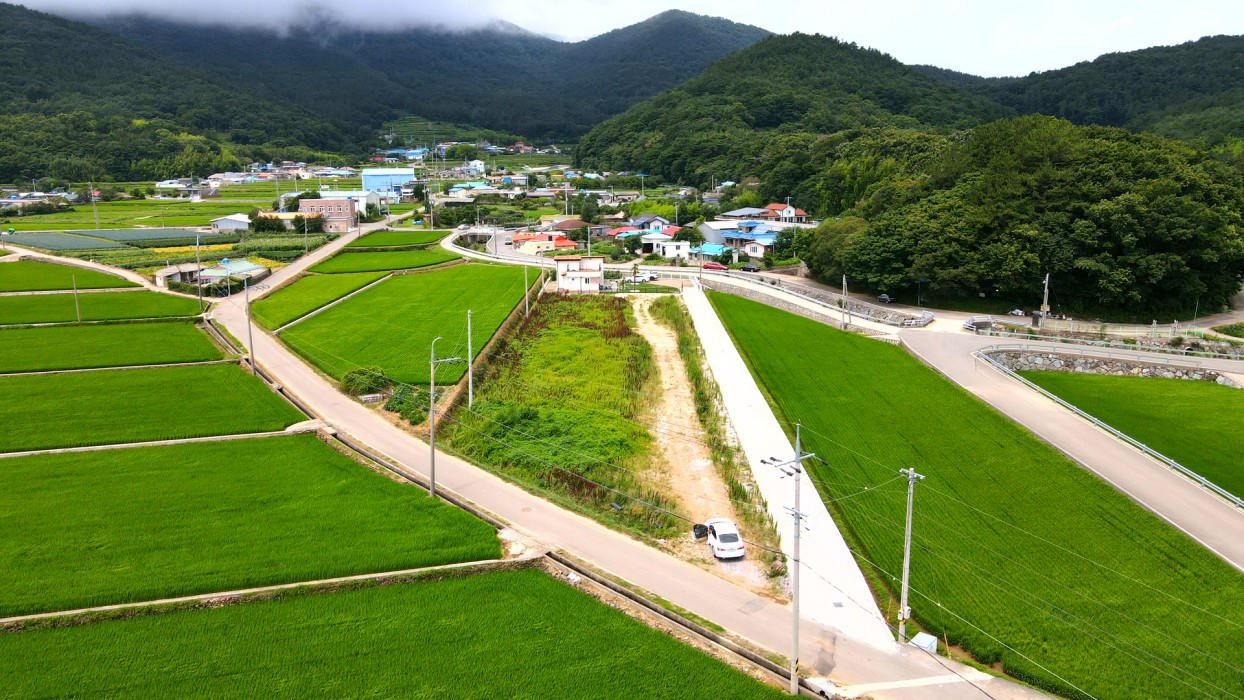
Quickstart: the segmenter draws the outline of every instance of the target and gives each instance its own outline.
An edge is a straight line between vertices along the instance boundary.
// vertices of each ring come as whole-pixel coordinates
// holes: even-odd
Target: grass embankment
[[[1226,335],[1238,338],[1244,338],[1244,322],[1213,327],[1213,330]]]
[[[323,371],[339,380],[345,372],[361,367],[380,366],[390,378],[400,382],[426,384],[429,377],[429,347],[434,337],[444,337],[437,347],[437,357],[466,357],[466,311],[472,309],[473,349],[477,354],[516,305],[522,303],[524,271],[515,267],[469,264],[429,273],[396,276],[282,332],[282,339]],[[466,371],[464,364],[442,364],[437,371],[438,384],[456,383]]]
[[[1244,391],[1202,381],[1139,377],[1104,376],[1054,372],[1033,371],[1020,373],[1028,380],[1197,473],[1235,495],[1244,497],[1244,400]]]
[[[313,435],[8,458],[0,462],[0,617],[114,604],[495,558],[502,554],[492,527],[459,509],[429,499],[422,490],[392,481],[335,452]]]
[[[450,232],[442,230],[422,231],[409,231],[392,230],[374,232],[347,244],[345,248],[367,248],[396,247],[422,245],[429,245],[437,242]]]
[[[1238,696],[1244,689],[1244,650],[1237,641],[1244,624],[1244,576],[1201,547],[898,348],[733,296],[712,293],[709,297],[752,368],[787,421],[803,420],[805,448],[830,462],[810,467],[823,499],[842,499],[827,504],[858,543],[860,554],[896,576],[902,563],[905,485],[894,477],[899,468],[913,468],[927,478],[916,487],[911,577],[913,616],[936,636],[962,646],[983,663],[1001,662],[1006,671],[1038,686],[1081,698],[1054,673],[1099,699],[1204,698],[1181,681],[1212,691],[1210,682]],[[1022,658],[1021,652],[1048,668],[1048,673]],[[879,576],[894,592],[897,586],[889,576]],[[884,602],[881,606],[893,619],[894,605]]]
[[[183,367],[105,371],[85,373],[0,377],[0,452],[7,452],[276,431],[303,420],[304,416],[275,395],[260,381],[234,365],[203,365]]]
[[[650,433],[635,421],[648,404],[656,378],[651,346],[632,329],[631,308],[625,299],[603,296],[548,296],[508,336],[484,376],[478,379],[474,410],[459,408],[453,427],[446,426],[444,441],[454,449],[519,481],[599,512],[601,518],[666,537],[682,530],[682,523],[588,483],[578,475],[673,510],[677,507],[624,469],[641,472],[649,466]],[[610,501],[623,506],[621,512],[611,509]]]
[[[458,255],[439,249],[422,249],[420,250],[384,252],[341,252],[309,268],[310,272],[329,274],[401,270],[425,267],[457,259]]]
[[[255,320],[269,329],[276,329],[319,308],[386,276],[385,272],[333,275],[309,275],[254,302],[251,306],[251,313]]]
[[[0,263],[0,292],[68,290],[73,288],[76,282],[77,289],[96,289],[137,287],[137,284],[117,276],[98,271],[55,264],[22,260],[14,262]]]
[[[147,291],[128,292],[99,292],[76,295],[82,321],[114,320],[192,316],[199,314],[198,300]],[[71,294],[0,297],[0,325],[74,322],[79,319],[75,307],[75,295]]]
[[[184,697],[299,699],[314,697],[503,698],[772,698],[782,694],[533,568],[324,594],[287,594],[283,599],[60,628],[42,629],[0,636],[0,675],[6,679],[4,694],[14,697],[58,697],[65,696],[151,699]]]
[[[223,355],[204,333],[189,322],[54,326],[32,328],[0,329],[0,373],[30,372],[209,361],[221,359]]]

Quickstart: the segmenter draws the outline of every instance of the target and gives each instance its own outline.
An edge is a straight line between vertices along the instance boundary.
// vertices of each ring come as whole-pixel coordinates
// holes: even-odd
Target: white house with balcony
[[[555,275],[558,292],[569,293],[599,293],[603,278],[605,256],[567,256],[555,256]]]

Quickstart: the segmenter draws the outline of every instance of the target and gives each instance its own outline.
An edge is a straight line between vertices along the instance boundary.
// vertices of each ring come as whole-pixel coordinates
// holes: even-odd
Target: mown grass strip
[[[211,365],[46,375],[0,377],[0,452],[9,452],[278,431],[305,418],[264,385],[235,365]]]
[[[14,697],[54,697],[72,687],[77,697],[144,698],[214,697],[219,698],[397,697],[475,698],[564,697],[717,699],[779,698],[781,693],[533,568],[320,594],[293,594],[277,600],[0,635],[0,672]]]
[[[117,276],[97,271],[57,264],[22,260],[14,262],[0,263],[0,293],[8,292],[65,290],[72,289],[75,283],[78,289],[96,289],[137,287],[137,284]]]
[[[211,361],[221,359],[223,354],[202,331],[189,322],[164,322],[159,323],[53,326],[30,328],[0,329],[0,373],[32,372]]]
[[[710,299],[755,374],[787,421],[802,420],[804,446],[830,463],[810,467],[820,495],[859,544],[862,555],[896,576],[901,569],[906,498],[902,482],[864,490],[893,480],[898,468],[913,468],[927,478],[916,487],[911,576],[913,613],[919,624],[988,665],[1000,661],[1005,671],[1036,685],[1071,697],[1083,697],[1068,685],[950,614],[950,610],[1099,699],[1204,698],[1181,680],[1225,697],[1205,684],[1212,683],[1237,696],[1244,692],[1244,653],[1237,640],[1244,623],[1244,576],[1192,541],[900,349],[738,297],[711,292]],[[893,623],[894,605],[881,602]],[[879,573],[894,593],[898,583]]]
[[[1046,371],[1020,372],[1025,378],[1120,431],[1172,459],[1235,495],[1244,497],[1244,395],[1244,391],[1203,381],[1140,377],[1105,376]]]
[[[76,295],[82,321],[133,319],[190,316],[199,314],[199,303],[194,299],[146,291],[131,292],[104,292]],[[78,314],[75,310],[75,295],[71,294],[0,297],[0,325],[51,323],[65,323],[78,321]]]
[[[346,253],[342,252],[309,268],[310,272],[331,274],[414,269],[433,265],[457,259],[458,255],[439,249],[426,249],[409,251]]]
[[[276,329],[321,307],[353,292],[386,276],[386,272],[307,276],[256,301],[251,306],[252,315],[256,321],[270,329]]]
[[[446,231],[410,231],[390,230],[371,233],[347,244],[345,248],[366,248],[395,247],[432,244],[437,242],[450,232]]]
[[[445,338],[437,346],[438,357],[466,356],[466,310],[473,310],[473,350],[477,353],[523,297],[524,271],[515,267],[469,264],[427,273],[396,276],[283,331],[281,337],[290,346],[329,375],[340,379],[345,372],[361,367],[379,366],[394,381],[425,384],[429,378],[428,353],[431,341],[438,336]],[[437,370],[437,383],[450,384],[460,380],[466,365],[448,363]]]
[[[0,617],[47,612],[494,558],[501,556],[494,528],[454,507],[429,499],[422,490],[392,481],[334,451],[312,435],[0,459],[0,594]]]

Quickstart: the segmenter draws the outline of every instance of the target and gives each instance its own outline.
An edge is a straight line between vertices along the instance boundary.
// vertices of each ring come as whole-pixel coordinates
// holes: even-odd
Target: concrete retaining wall
[[[992,352],[989,356],[1013,371],[1052,371],[1100,375],[1152,377],[1212,382],[1235,388],[1241,388],[1239,384],[1217,372],[1193,367],[1183,367],[1126,360],[1075,356],[1057,353],[1013,352]]]

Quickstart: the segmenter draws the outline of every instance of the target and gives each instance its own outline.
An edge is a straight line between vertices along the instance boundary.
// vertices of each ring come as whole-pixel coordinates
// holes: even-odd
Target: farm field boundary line
[[[158,322],[202,320],[203,314],[185,316],[167,316],[125,319],[110,319],[83,321],[52,322],[34,323],[0,324],[0,329],[27,328],[32,328],[58,326],[89,325],[101,325]]]
[[[98,293],[111,292],[129,292],[148,291],[141,287],[122,287],[120,288],[84,289],[75,290],[47,290],[6,292],[0,293],[0,296],[31,296]]]
[[[1010,421],[1052,448],[1078,466],[1108,484],[1117,491],[1208,551],[1237,570],[1244,572],[1244,563],[1234,561],[1218,550],[1124,486],[1108,476],[1096,470],[1073,454],[1065,450],[1039,430],[1033,429],[1016,419],[1016,417],[999,405],[982,397],[961,384],[930,361],[905,342],[900,346],[926,366],[987,405]]]
[[[0,452],[0,459],[36,455],[89,452],[122,449],[196,443],[215,442],[294,435],[316,431],[320,427],[304,422],[292,425],[285,430],[281,431],[224,435],[118,444],[95,445],[79,447],[24,451],[18,452]]]
[[[300,322],[318,314],[366,290],[383,282],[393,276],[394,272],[390,271],[390,273],[384,277],[342,297],[309,312],[272,331],[272,333],[278,334],[284,330]]]
[[[189,366],[200,366],[226,364],[238,364],[238,359],[224,359],[220,360],[174,363],[165,363],[146,365],[134,365],[114,367],[104,367],[23,372],[0,373],[0,378],[19,376],[48,375],[57,374],[71,374],[104,371],[108,371],[163,368]]]
[[[505,565],[519,565],[532,566],[531,562],[537,562],[543,555],[532,555],[509,560],[495,559],[360,575],[307,581],[173,598],[128,603],[11,617],[0,619],[0,627],[6,627],[25,622],[55,619],[97,613],[208,601],[224,603],[239,603],[244,597],[303,587],[319,587],[359,581],[370,581],[383,582],[390,578],[406,576],[418,576],[436,572],[475,569],[489,570]]]

